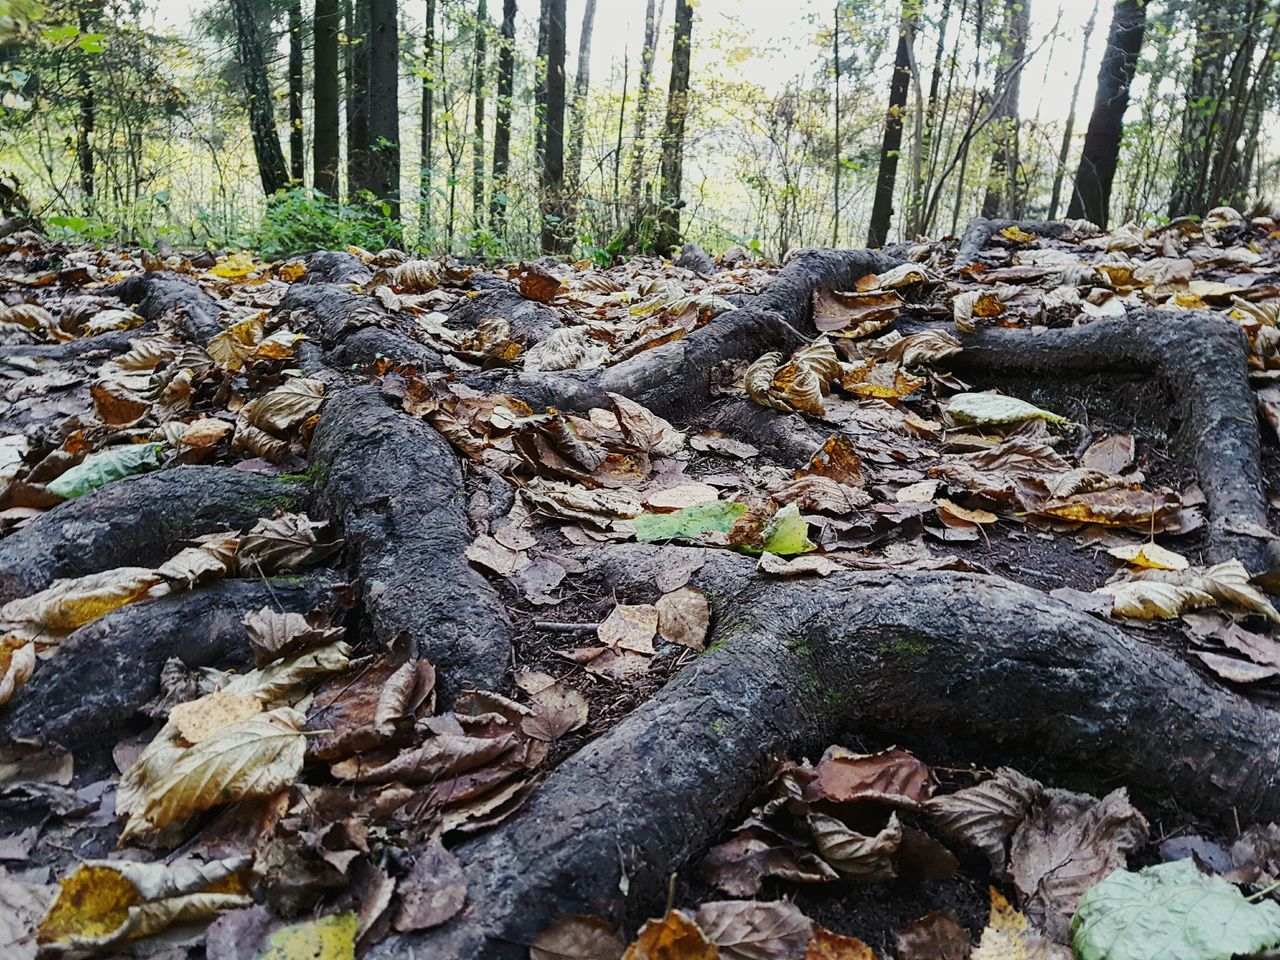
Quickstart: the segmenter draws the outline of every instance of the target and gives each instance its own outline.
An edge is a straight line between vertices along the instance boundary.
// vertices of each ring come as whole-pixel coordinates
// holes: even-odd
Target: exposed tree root
[[[1022,231],[1044,237],[1061,237],[1071,232],[1071,226],[1063,222],[1026,221],[978,217],[971,220],[963,234],[953,262],[954,268],[958,269],[968,266],[975,261],[994,234],[1012,227]]]
[[[241,669],[253,667],[253,656],[244,639],[243,616],[264,607],[304,614],[326,603],[340,579],[329,571],[298,580],[233,580],[123,607],[81,628],[61,643],[55,661],[38,670],[14,701],[6,722],[5,739],[56,743],[74,752],[78,764],[97,770],[109,759],[110,749],[123,735],[141,728],[137,720],[138,709],[160,694],[160,671],[168,660],[176,657],[188,668],[212,666]]]
[[[149,322],[168,316],[195,343],[206,344],[221,328],[219,322],[221,310],[215,301],[201,290],[194,282],[180,275],[167,272],[148,272],[107,288],[104,292],[136,306],[137,313]]]
[[[955,360],[961,369],[979,369],[986,373],[1063,379],[1093,373],[1141,374],[1159,377],[1175,399],[1177,418],[1181,420],[1180,440],[1196,470],[1207,503],[1209,522],[1207,554],[1212,563],[1238,557],[1254,575],[1280,570],[1280,549],[1267,527],[1267,503],[1263,487],[1255,396],[1247,378],[1247,343],[1239,326],[1211,314],[1190,312],[1179,314],[1147,310],[1105,319],[1080,327],[1051,330],[1035,337],[1023,331],[989,330],[964,338],[964,352]]]
[[[823,581],[760,583],[747,560],[714,555],[693,580],[718,598],[713,649],[623,722],[559,767],[512,824],[456,848],[472,884],[467,911],[435,933],[383,943],[374,956],[402,956],[409,946],[427,954],[460,958],[518,958],[524,944],[566,913],[583,912],[635,924],[660,904],[670,872],[688,867],[742,807],[777,755],[819,750],[842,730],[875,727],[907,744],[933,736],[992,745],[1015,757],[1050,757],[1142,784],[1206,812],[1238,811],[1242,820],[1280,816],[1280,795],[1274,789],[1280,757],[1280,716],[1205,680],[1180,660],[1032,590],[994,577],[939,573],[850,574]],[[606,557],[603,574],[610,582],[652,579],[678,548],[622,548]]]
[[[186,466],[121,480],[57,506],[0,542],[0,603],[45,589],[54,579],[79,576],[118,566],[157,566],[177,551],[181,542],[213,531],[243,527],[279,508],[296,508],[306,492],[299,485],[224,467]]]
[[[336,520],[345,534],[366,613],[379,640],[389,644],[404,637],[413,651],[436,664],[446,698],[467,687],[492,688],[502,683],[509,656],[506,613],[493,586],[469,565],[463,555],[472,538],[466,515],[461,466],[446,441],[429,425],[389,406],[374,387],[352,389],[327,405],[312,442],[312,461],[321,480],[314,499],[319,512]]]

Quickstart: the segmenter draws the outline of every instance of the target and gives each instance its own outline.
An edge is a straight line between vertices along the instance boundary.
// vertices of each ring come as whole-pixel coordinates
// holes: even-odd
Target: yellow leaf
[[[1012,225],[1000,231],[1000,236],[1007,240],[1016,243],[1031,243],[1036,241],[1036,235],[1022,230],[1016,225]]]
[[[306,274],[307,270],[305,264],[298,260],[294,260],[282,264],[278,270],[278,274],[283,281],[292,283],[300,279]]]
[[[184,740],[193,745],[202,742],[224,728],[248,719],[262,712],[262,703],[250,693],[230,693],[224,690],[218,690],[196,699],[179,704],[172,709],[169,715],[169,722],[173,724]]]
[[[304,715],[290,707],[281,707],[217,731],[213,736],[179,753],[167,769],[159,770],[157,781],[139,784],[137,801],[122,834],[122,840],[154,831],[206,809],[248,797],[271,795],[292,784],[301,771],[305,752]]]
[[[289,926],[270,934],[263,951],[254,960],[353,960],[355,953],[355,942],[357,930],[357,916],[349,912]]]
[[[220,259],[217,265],[209,270],[210,274],[220,278],[232,280],[242,279],[254,273],[258,266],[250,253],[240,252]]]
[[[1189,564],[1185,557],[1151,542],[1142,544],[1118,546],[1107,551],[1110,556],[1137,567],[1175,571],[1186,570]]]
[[[635,941],[628,948],[622,960],[718,960],[719,954],[717,947],[709,941],[695,922],[680,911],[672,910],[661,920],[650,920],[641,928]]]
[[[294,379],[245,405],[240,412],[240,417],[251,426],[277,436],[286,435],[319,410],[324,398],[324,383],[315,379]]]
[[[1029,922],[1025,916],[1013,908],[1008,901],[995,887],[990,887],[991,906],[988,924],[982,933],[979,945],[971,955],[971,960],[1068,960],[1069,952],[1045,939]]]
[[[856,937],[840,935],[820,927],[817,927],[807,949],[804,960],[875,960],[875,951]]]
[[[0,621],[40,624],[54,631],[70,632],[120,607],[144,597],[153,587],[162,582],[162,578],[152,569],[133,567],[121,567],[77,578],[56,580],[51,586],[29,597],[12,601],[0,608]]]
[[[231,371],[238,371],[243,365],[244,361],[254,350],[263,337],[266,312],[264,311],[233,324],[210,339],[207,348],[208,354],[218,366]]]
[[[1098,592],[1109,594],[1113,597],[1113,615],[1141,619],[1172,619],[1195,608],[1214,605],[1214,598],[1206,592],[1191,586],[1165,583],[1157,581],[1136,580],[1105,585]]]

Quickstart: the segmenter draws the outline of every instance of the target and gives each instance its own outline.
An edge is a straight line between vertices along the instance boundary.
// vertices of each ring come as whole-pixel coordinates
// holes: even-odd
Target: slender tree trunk
[[[542,9],[546,22],[545,114],[543,120],[545,125],[544,156],[541,171],[541,249],[545,254],[564,253],[568,239],[563,235],[565,173],[564,154],[564,126],[566,102],[566,82],[565,71],[566,45],[565,0],[542,0]]]
[[[369,93],[370,89],[370,5],[374,0],[350,0],[346,28],[349,59],[349,75],[346,104],[348,198],[353,200],[363,191],[373,191],[370,151]]]
[[[509,168],[512,107],[514,91],[515,29],[517,11],[517,0],[504,0],[500,47],[498,53],[498,70],[493,151],[493,183],[490,208],[491,228],[498,233],[505,224],[507,188],[507,176]]]
[[[376,197],[390,204],[393,218],[399,218],[400,171],[399,109],[398,104],[399,66],[398,21],[396,0],[368,0],[369,18],[369,48],[368,123],[369,128],[371,188]]]
[[[898,163],[902,139],[903,117],[911,75],[912,49],[916,27],[914,12],[909,10],[903,16],[899,26],[894,68],[891,82],[872,212],[870,219],[867,244],[870,249],[883,246],[888,236],[893,212],[893,201]]]
[[[1089,45],[1096,23],[1100,0],[1095,0],[1091,15],[1085,28],[1080,62],[1072,93],[1068,115],[1066,120],[1055,172],[1048,214],[1048,220],[1056,220],[1061,198],[1061,192],[1075,124],[1079,95],[1086,68],[1089,50]]]
[[[656,0],[647,0],[644,42],[636,108],[630,174],[629,201],[633,209],[639,204],[642,186],[645,176],[645,146],[647,115],[658,34],[661,20],[661,9],[656,6]]]
[[[548,93],[547,81],[548,71],[548,51],[550,23],[550,7],[547,0],[541,0],[539,16],[539,26],[534,71],[534,161],[540,177],[545,166],[546,120]]]
[[[473,104],[472,173],[472,235],[478,234],[483,227],[486,215],[485,204],[485,98],[484,79],[487,63],[487,45],[488,17],[486,0],[478,0],[475,27],[473,78],[472,89]]]
[[[590,82],[590,62],[593,28],[597,4],[595,0],[586,0],[579,41],[578,57],[571,116],[569,145],[567,153],[568,181],[576,193],[581,176],[586,120],[586,105]]]
[[[1021,202],[1016,184],[1019,160],[1018,125],[1021,74],[1026,56],[1026,44],[1030,13],[1030,0],[1005,0],[1005,23],[1001,38],[1000,77],[997,86],[997,108],[995,117],[997,144],[992,160],[990,177],[982,209],[982,216],[993,217],[1001,214],[1016,218],[1020,212]]]
[[[434,123],[434,96],[436,81],[434,60],[436,0],[426,0],[423,46],[422,97],[422,116],[420,130],[419,213],[419,245],[427,233],[430,221]]]
[[[77,126],[76,154],[81,194],[87,200],[95,195],[95,164],[93,148],[93,139],[96,113],[95,94],[91,77],[87,66],[82,62],[78,71],[79,116]],[[83,12],[79,17],[81,33],[88,33],[91,29],[89,17]]]
[[[270,195],[288,185],[289,175],[275,124],[273,105],[265,57],[266,39],[262,35],[251,0],[232,0],[232,10],[237,30],[237,56],[243,74],[253,143],[262,186],[266,194]]]
[[[290,176],[293,181],[300,184],[305,181],[305,145],[303,121],[304,74],[303,24],[301,0],[290,0],[288,11],[289,50],[288,78],[290,133]]]
[[[339,193],[339,171],[340,165],[338,60],[340,15],[339,0],[315,0],[313,39],[314,44],[312,93],[313,97],[313,172],[315,189],[337,200]]]
[[[832,247],[838,247],[840,226],[842,159],[840,82],[841,78],[840,47],[840,23],[841,3],[837,0],[834,11],[832,37],[833,51],[834,93],[833,98],[834,127],[833,138],[834,148],[833,183]]]
[[[1084,218],[1104,228],[1107,224],[1112,184],[1116,170],[1123,131],[1123,117],[1128,107],[1130,86],[1135,73],[1145,28],[1146,0],[1118,0],[1115,6],[1106,49],[1099,73],[1097,92],[1084,143],[1067,216],[1073,219]]]
[[[670,81],[660,167],[661,183],[659,222],[658,252],[665,255],[681,242],[680,219],[685,131],[687,121],[691,58],[691,38],[693,10],[690,0],[677,0]]]
[[[629,77],[629,56],[624,48],[622,87],[619,100],[619,108],[616,141],[613,159],[613,181],[612,202],[615,229],[621,229],[622,216],[621,211],[621,163],[624,136]]]
[[[933,167],[934,141],[939,123],[938,112],[946,34],[949,23],[951,10],[951,0],[944,0],[938,27],[938,34],[920,143],[916,152],[917,164],[909,233],[921,235],[927,233],[928,201]]]

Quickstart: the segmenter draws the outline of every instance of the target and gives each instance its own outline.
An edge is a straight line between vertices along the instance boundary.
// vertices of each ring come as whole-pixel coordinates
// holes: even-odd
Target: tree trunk
[[[663,137],[660,169],[661,181],[658,242],[657,251],[665,255],[681,242],[680,217],[685,131],[688,109],[693,9],[690,0],[677,0],[668,103]]]
[[[581,29],[570,128],[570,136],[567,154],[568,182],[576,192],[581,177],[582,157],[585,136],[586,104],[590,81],[590,55],[596,6],[596,0],[586,0]]]
[[[313,30],[314,43],[312,92],[313,96],[313,176],[316,189],[334,199],[339,195],[340,143],[339,138],[339,59],[338,54],[339,44],[340,8],[338,0],[316,0]]]
[[[399,67],[398,22],[396,0],[369,0],[369,81],[368,117],[370,148],[370,184],[374,195],[390,205],[392,219],[399,218],[400,172],[399,117],[398,99]]]
[[[484,79],[487,63],[487,37],[488,25],[487,0],[478,0],[475,27],[472,93],[473,100],[472,183],[472,227],[473,237],[480,232],[485,222],[485,100]]]
[[[1061,198],[1061,191],[1075,123],[1079,94],[1087,63],[1090,39],[1095,28],[1100,0],[1096,0],[1090,18],[1085,27],[1080,64],[1073,88],[1068,115],[1058,156],[1058,162],[1055,172],[1048,214],[1048,220],[1056,220]]]
[[[546,119],[548,90],[547,85],[548,52],[549,34],[549,5],[546,0],[541,0],[537,45],[534,68],[534,163],[541,176],[545,161]]]
[[[894,68],[892,76],[873,205],[869,226],[867,243],[869,248],[883,247],[888,235],[893,211],[893,199],[902,137],[903,119],[911,75],[912,49],[917,22],[913,13],[907,11],[900,22]]]
[[[839,247],[842,163],[841,142],[841,114],[840,91],[841,68],[840,59],[840,2],[837,0],[834,10],[832,35],[834,87],[833,102],[833,205],[832,228],[832,247]]]
[[[1106,50],[1099,73],[1097,91],[1076,177],[1074,190],[1067,216],[1073,219],[1084,218],[1104,228],[1107,224],[1112,183],[1116,170],[1123,131],[1123,118],[1128,106],[1130,87],[1135,71],[1145,28],[1146,0],[1118,0],[1115,7]]]
[[[76,132],[76,154],[81,194],[87,200],[93,197],[95,190],[95,165],[93,149],[93,138],[96,112],[95,97],[92,80],[87,66],[83,61],[78,71],[79,101],[79,115]],[[82,33],[90,32],[91,26],[88,15],[81,13],[80,18],[80,29]]]
[[[645,33],[640,75],[638,83],[638,94],[633,137],[629,199],[630,205],[634,208],[639,204],[644,174],[646,125],[656,47],[662,12],[660,8],[655,9],[655,0],[647,0]]]
[[[348,59],[347,63],[348,77],[346,97],[347,165],[348,199],[353,202],[361,192],[372,189],[369,113],[370,66],[370,0],[349,0],[346,26]]]
[[[420,132],[420,168],[419,243],[426,233],[429,223],[433,152],[433,135],[434,95],[436,79],[434,71],[435,25],[435,0],[427,0],[426,6],[423,43],[422,112]]]
[[[253,144],[263,190],[268,196],[288,185],[289,175],[277,132],[265,55],[267,40],[263,35],[250,0],[232,0],[232,11],[237,31],[237,56],[243,75]]]
[[[945,40],[951,12],[951,0],[944,0],[941,16],[938,25],[938,36],[935,48],[935,57],[932,68],[921,139],[917,152],[918,161],[908,233],[915,235],[925,235],[927,228],[930,189],[933,166],[935,136],[939,126],[938,112],[945,47]]]
[[[984,217],[1002,215],[1016,219],[1021,213],[1021,201],[1017,187],[1017,176],[1019,160],[1018,125],[1021,74],[1026,56],[1026,44],[1029,21],[1030,0],[1006,0],[1004,29],[1001,36],[1000,77],[997,82],[997,102],[993,120],[997,142],[982,211]]]
[[[504,0],[500,47],[498,53],[498,73],[493,150],[493,190],[490,203],[491,228],[497,233],[505,223],[507,187],[506,179],[509,168],[512,104],[514,92],[515,24],[517,13],[517,0]]]
[[[305,146],[303,122],[304,73],[303,27],[301,0],[291,0],[288,10],[289,52],[288,80],[290,131],[290,178],[299,185],[305,181]]]
[[[541,249],[545,254],[564,253],[568,241],[562,233],[564,202],[564,129],[566,89],[565,68],[566,47],[565,0],[543,0],[543,14],[546,24],[545,112],[543,118],[545,130],[543,163],[541,169]]]

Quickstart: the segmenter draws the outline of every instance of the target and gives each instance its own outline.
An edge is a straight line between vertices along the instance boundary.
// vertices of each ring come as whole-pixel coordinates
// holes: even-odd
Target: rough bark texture
[[[867,240],[868,247],[875,248],[883,246],[888,236],[893,210],[893,198],[902,137],[904,112],[911,75],[912,49],[915,31],[915,19],[908,15],[903,18],[899,28],[894,70],[892,75],[873,204]]]
[[[8,709],[3,728],[6,740],[55,742],[73,751],[79,764],[104,765],[114,744],[143,725],[135,719],[138,709],[160,694],[160,673],[168,659],[177,658],[188,668],[215,666],[224,669],[251,669],[254,664],[242,621],[246,614],[266,607],[305,614],[331,600],[332,588],[341,581],[328,571],[303,579],[235,580],[125,606],[79,629],[60,645],[54,662],[37,671]]]
[[[263,190],[268,196],[286,186],[290,178],[275,126],[273,103],[264,52],[267,44],[261,34],[256,13],[249,0],[232,0],[231,4],[237,32],[236,54],[243,74],[253,144]]]
[[[313,181],[316,189],[332,198],[338,198],[340,161],[339,144],[339,75],[338,38],[340,22],[340,8],[338,0],[315,0],[313,35],[314,40],[313,63]]]
[[[190,279],[173,273],[157,272],[132,277],[108,288],[105,292],[135,306],[136,312],[148,321],[165,320],[176,325],[190,339],[201,345],[206,343],[222,329],[219,322],[221,311],[216,302],[209,297]],[[96,344],[100,337],[90,341]]]
[[[1088,220],[1104,228],[1109,218],[1110,193],[1118,161],[1123,129],[1123,118],[1129,103],[1129,94],[1143,40],[1146,17],[1146,0],[1119,0],[1115,7],[1106,49],[1099,72],[1097,92],[1085,138],[1071,202],[1067,214],[1068,218]]]
[[[651,87],[660,17],[655,8],[656,0],[647,0],[644,39],[637,102],[635,115],[630,174],[629,200],[633,209],[639,203],[645,172],[645,145],[647,112]]]
[[[1059,222],[1026,221],[988,218],[984,216],[976,218],[970,222],[961,238],[953,263],[954,267],[958,269],[969,265],[975,261],[995,233],[1014,226],[1023,231],[1046,237],[1060,237],[1070,232],[1069,225]]]
[[[564,249],[564,240],[560,228],[563,217],[564,193],[564,126],[566,99],[565,61],[566,57],[566,21],[565,0],[543,0],[543,13],[546,23],[546,66],[544,111],[541,118],[544,131],[543,152],[540,171],[541,203],[542,207],[541,248],[544,253],[558,253]]]
[[[359,387],[346,392],[341,401],[326,405],[312,442],[312,460],[324,478],[314,504],[322,515],[334,517],[343,529],[365,610],[377,639],[389,644],[403,637],[417,654],[428,658],[438,669],[446,700],[467,688],[490,689],[502,684],[509,653],[506,612],[494,588],[462,556],[472,540],[465,512],[461,466],[446,441],[432,427],[390,406],[374,387]]]
[[[993,109],[993,125],[998,144],[991,163],[991,170],[981,212],[984,217],[1006,216],[1019,217],[1021,203],[1016,182],[1019,151],[1018,142],[1018,126],[1021,73],[1025,62],[1031,0],[1005,0],[1005,22],[1000,37],[1000,74],[997,81],[996,103]]]
[[[691,59],[693,8],[688,0],[676,0],[675,26],[667,109],[662,141],[659,231],[655,246],[657,252],[665,255],[680,243],[680,209],[682,204],[683,164],[685,129],[689,106],[688,102]]]
[[[368,0],[370,21],[368,110],[370,167],[369,187],[375,196],[391,205],[391,219],[398,219],[400,203],[400,147],[398,94],[399,84],[399,57],[397,5],[395,0]]]
[[[290,135],[290,179],[300,185],[305,179],[305,143],[303,121],[304,73],[303,19],[301,0],[291,0],[288,11],[289,47],[288,80]]]
[[[282,507],[297,508],[305,492],[300,485],[224,467],[184,466],[120,480],[56,507],[0,541],[0,603],[44,589],[55,579],[80,576],[118,566],[157,566],[180,549],[183,541],[218,530],[242,528]]]
[[[505,180],[509,167],[512,105],[514,86],[516,0],[504,0],[500,42],[498,54],[498,76],[496,98],[492,172],[493,176],[493,192],[490,204],[490,227],[496,231],[504,221],[506,210],[505,195],[506,185]]]
[[[1263,819],[1280,813],[1275,770],[1280,757],[1280,717],[1201,678],[1182,661],[1030,589],[994,577],[932,573],[852,574],[825,581],[760,585],[741,558],[711,558],[694,582],[718,597],[713,649],[623,722],[560,766],[512,824],[456,848],[471,883],[466,911],[437,932],[385,941],[372,956],[401,956],[409,949],[458,958],[516,958],[537,934],[567,913],[597,914],[633,925],[660,907],[670,871],[684,869],[732,822],[776,755],[818,750],[843,728],[888,727],[910,747],[911,732],[996,745],[1015,756],[1055,756],[1167,790],[1197,808],[1221,813],[1235,806]],[[605,577],[651,576],[664,562],[661,548],[622,549]]]

